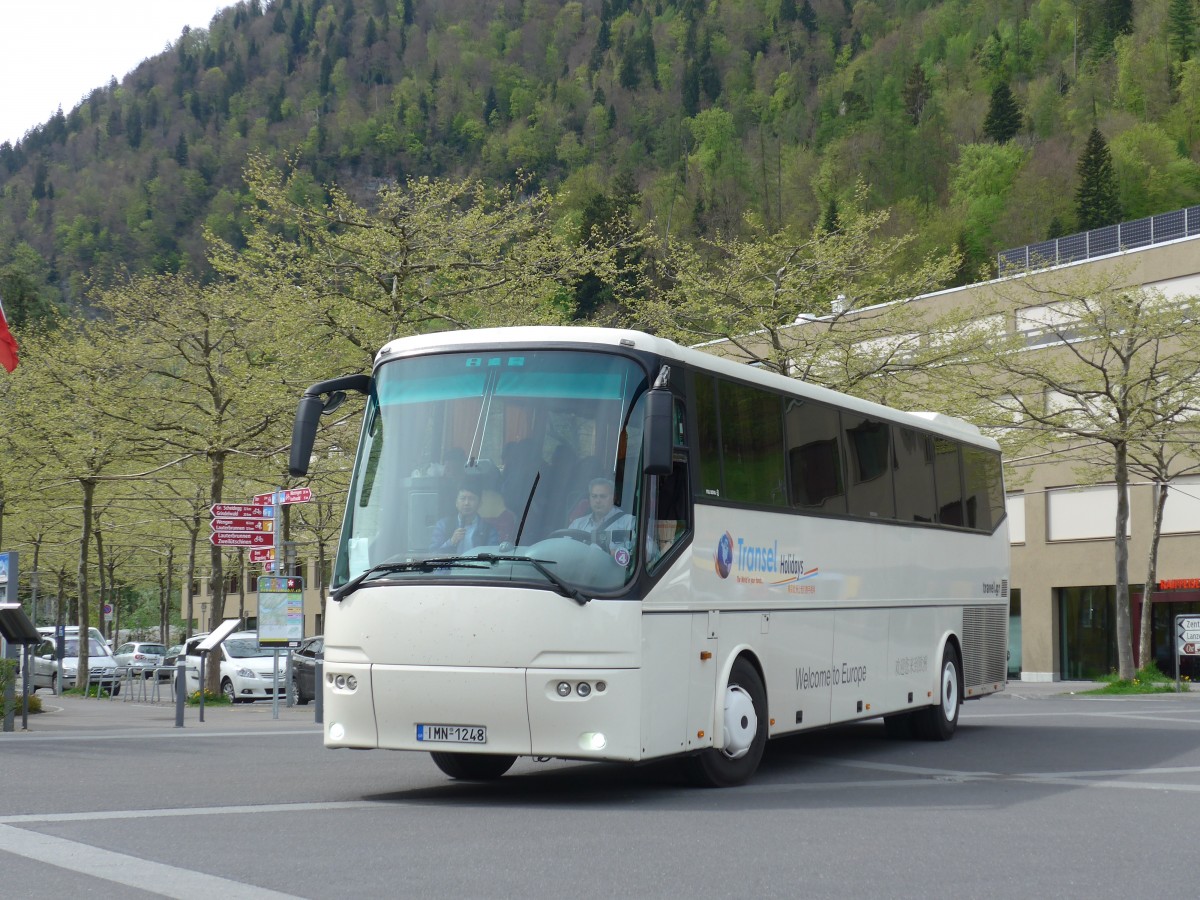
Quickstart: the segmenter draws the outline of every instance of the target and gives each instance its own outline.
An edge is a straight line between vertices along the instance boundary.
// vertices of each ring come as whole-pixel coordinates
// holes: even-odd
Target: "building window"
[[[1115,671],[1118,667],[1115,620],[1115,586],[1090,586],[1055,589],[1060,625],[1060,670],[1062,678],[1068,680],[1092,680]]]
[[[1024,544],[1026,540],[1026,508],[1025,497],[1023,493],[1015,493],[1006,495],[1006,505],[1009,524],[1009,535],[1011,544]]]
[[[1196,533],[1200,531],[1200,476],[1185,476],[1174,479],[1168,487],[1168,496],[1163,512],[1162,534]]]
[[[1114,538],[1117,500],[1116,488],[1112,484],[1088,487],[1074,487],[1047,491],[1047,541],[1063,541]],[[1127,524],[1127,536],[1131,533]]]

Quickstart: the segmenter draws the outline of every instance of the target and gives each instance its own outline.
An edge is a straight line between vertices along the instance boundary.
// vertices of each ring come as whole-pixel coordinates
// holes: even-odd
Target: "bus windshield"
[[[371,583],[415,579],[490,581],[542,584],[579,599],[579,591],[614,594],[630,581],[640,555],[638,539],[642,398],[648,386],[645,372],[631,359],[599,352],[507,349],[400,358],[377,368],[355,464],[333,582],[334,589],[370,572]]]

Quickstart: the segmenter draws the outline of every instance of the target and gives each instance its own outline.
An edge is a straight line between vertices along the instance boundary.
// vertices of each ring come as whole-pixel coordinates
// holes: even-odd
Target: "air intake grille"
[[[964,609],[963,624],[963,660],[965,686],[969,687],[1004,681],[1007,673],[1007,611],[1004,605],[981,607],[969,607]]]

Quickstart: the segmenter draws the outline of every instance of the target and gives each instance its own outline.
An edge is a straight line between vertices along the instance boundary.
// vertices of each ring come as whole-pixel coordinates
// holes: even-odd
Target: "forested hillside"
[[[581,238],[616,214],[654,223],[656,234],[687,238],[739,231],[750,214],[767,230],[832,222],[863,182],[870,205],[893,210],[889,230],[918,233],[911,258],[956,245],[967,257],[958,280],[972,280],[998,249],[1083,228],[1076,201],[1080,161],[1094,127],[1111,157],[1110,213],[1128,219],[1200,202],[1200,73],[1194,0],[1132,5],[1131,0],[711,0],[243,0],[214,19],[209,29],[185,32],[169,49],[0,150],[0,291],[16,325],[50,303],[81,306],[89,283],[104,283],[121,270],[206,273],[204,229],[240,246],[251,221],[242,170],[251,151],[296,158],[315,199],[333,182],[365,201],[386,181],[425,175],[509,183],[524,173],[534,186],[569,192],[568,224]]]

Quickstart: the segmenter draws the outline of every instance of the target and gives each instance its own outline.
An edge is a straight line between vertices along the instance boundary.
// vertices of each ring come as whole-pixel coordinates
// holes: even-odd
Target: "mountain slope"
[[[869,184],[873,203],[894,208],[893,228],[921,233],[915,252],[956,243],[968,253],[967,280],[1001,248],[1073,230],[1076,164],[1094,122],[1109,140],[1126,219],[1200,201],[1200,67],[1191,55],[1195,16],[1189,4],[1134,11],[1127,0],[1022,0],[858,0],[680,0],[495,0],[486,4],[461,0],[244,0],[215,19],[210,30],[187,31],[166,51],[0,151],[0,286],[17,319],[47,297],[79,305],[89,279],[103,281],[119,270],[204,270],[204,227],[237,243],[245,224],[240,170],[248,151],[295,155],[312,176],[312,191],[333,180],[363,198],[387,181],[417,175],[511,181],[519,171],[571,192],[574,211],[613,202],[616,183],[637,187],[642,216],[683,237],[736,229],[747,212],[768,224],[809,226],[850,200],[859,179]],[[998,84],[1009,85],[1018,108],[1015,137],[1000,145],[985,135],[990,99]]]

